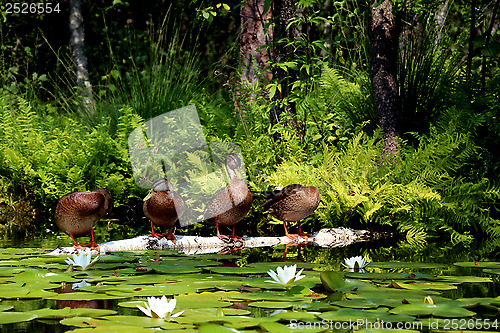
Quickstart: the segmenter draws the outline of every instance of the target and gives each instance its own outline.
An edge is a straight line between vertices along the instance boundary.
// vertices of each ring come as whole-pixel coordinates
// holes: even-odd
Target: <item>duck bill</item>
[[[148,200],[154,195],[154,191],[151,189],[143,200],[143,201],[147,201]]]

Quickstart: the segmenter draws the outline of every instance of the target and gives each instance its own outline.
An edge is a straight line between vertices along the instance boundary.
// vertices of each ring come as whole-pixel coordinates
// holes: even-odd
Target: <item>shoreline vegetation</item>
[[[35,15],[5,14],[0,34],[0,228],[8,238],[14,231],[41,236],[46,228],[54,231],[53,218],[56,201],[66,193],[104,188],[112,193],[116,206],[125,211],[119,224],[145,235],[148,224],[142,220],[140,207],[132,215],[127,209],[144,198],[147,190],[135,185],[127,141],[131,132],[156,116],[194,103],[207,142],[229,142],[239,145],[245,164],[248,187],[253,191],[265,191],[273,187],[300,184],[320,187],[321,201],[315,213],[301,222],[305,229],[340,228],[391,230],[403,244],[419,252],[435,239],[447,244],[469,246],[477,240],[486,241],[485,251],[496,251],[500,234],[500,157],[496,152],[500,142],[499,112],[500,98],[498,17],[493,9],[494,2],[476,1],[482,15],[461,3],[416,1],[401,7],[397,1],[384,0],[380,8],[355,0],[331,3],[314,1],[290,2],[294,8],[284,8],[266,0],[261,24],[251,28],[251,17],[245,16],[246,24],[241,26],[238,3],[225,3],[212,8],[197,2],[174,2],[168,9],[159,3],[143,8],[125,1],[115,1],[110,7],[83,0],[80,8],[85,32],[84,51],[87,57],[88,83],[92,85],[92,110],[82,104],[69,44],[69,18],[54,20],[54,15],[64,15],[66,7],[59,13]],[[259,198],[244,220],[250,238],[279,235],[279,222],[261,211]],[[392,92],[373,86],[373,67],[391,74]],[[394,45],[390,50],[394,68],[377,63],[377,45]],[[199,222],[187,229],[186,236],[215,234],[213,228]],[[390,17],[382,30],[368,23],[374,14]],[[384,98],[391,98],[392,111],[380,110]],[[384,40],[381,31],[393,31],[394,40]],[[257,59],[241,58],[242,52],[251,52]],[[213,189],[201,186],[195,190],[202,194]],[[264,45],[243,45],[253,39]],[[196,167],[198,155],[187,161]],[[253,31],[263,38],[249,38]],[[385,116],[392,124],[382,123]]]

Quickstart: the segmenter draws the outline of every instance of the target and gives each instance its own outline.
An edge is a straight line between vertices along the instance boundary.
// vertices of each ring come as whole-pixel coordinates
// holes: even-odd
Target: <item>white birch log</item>
[[[367,230],[356,230],[345,228],[331,228],[329,229],[323,229],[313,234],[311,238],[300,237],[294,241],[285,236],[279,237],[245,237],[241,240],[234,240],[230,239],[222,240],[215,236],[211,237],[189,236],[176,235],[177,240],[175,245],[172,240],[160,239],[150,236],[139,236],[134,238],[108,242],[99,244],[100,252],[93,250],[93,254],[105,254],[109,252],[120,251],[172,250],[175,250],[187,254],[222,253],[244,248],[266,247],[281,244],[302,244],[311,243],[316,246],[325,247],[334,247],[345,246],[354,243],[371,239],[372,235]],[[66,255],[80,252],[73,247],[64,247],[56,249],[48,254],[55,255]]]

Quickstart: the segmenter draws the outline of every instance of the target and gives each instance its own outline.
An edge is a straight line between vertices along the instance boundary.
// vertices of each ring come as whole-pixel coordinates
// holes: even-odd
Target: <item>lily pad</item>
[[[223,274],[229,274],[233,275],[236,274],[240,275],[261,274],[267,274],[268,269],[264,268],[244,267],[238,267],[218,266],[214,266],[216,267],[212,267],[206,268],[210,271],[214,273]]]
[[[376,308],[380,306],[380,304],[372,302],[371,300],[367,299],[348,299],[350,300],[346,300],[331,302],[331,304],[346,308],[367,309],[371,309]]]
[[[421,269],[444,269],[448,267],[448,265],[437,263],[427,262],[429,263],[419,262],[371,262],[369,266],[370,268],[401,269],[410,269],[414,270]]]
[[[491,278],[478,276],[438,276],[433,280],[438,281],[444,281],[450,283],[458,284],[463,283],[488,283],[493,282]]]
[[[291,308],[301,303],[292,302],[288,302],[278,301],[275,302],[271,301],[259,301],[257,302],[253,302],[249,304],[249,306],[254,307],[264,308],[271,309],[286,309]]]
[[[127,298],[128,296],[111,295],[105,294],[99,294],[87,292],[80,292],[76,292],[56,294],[55,296],[45,297],[46,299],[59,300],[83,300],[87,301],[94,300],[99,300],[114,299]]]
[[[454,264],[455,266],[471,268],[500,268],[500,262],[479,261],[478,261],[475,261],[471,262],[455,262]]]
[[[12,305],[0,305],[0,312],[3,311],[7,311],[12,309],[15,307]]]
[[[428,316],[430,315],[438,317],[450,317],[455,318],[468,317],[477,314],[464,308],[460,307],[455,304],[446,303],[440,304],[414,303],[416,304],[405,304],[398,307],[394,308],[389,311],[394,314],[403,314],[417,316]]]
[[[387,273],[371,272],[367,273],[351,272],[346,272],[345,277],[349,278],[353,278],[371,280],[407,280],[426,279],[430,279],[434,278],[434,275],[415,272],[416,273]]]
[[[363,324],[367,322],[377,322],[382,320],[388,322],[409,322],[415,319],[413,316],[407,315],[394,315],[389,313],[384,309],[371,310],[349,309],[341,309],[337,311],[331,311],[319,314],[320,319],[329,320],[336,322],[345,322],[352,323],[356,326],[350,328],[356,328],[359,322]]]
[[[38,317],[36,316],[38,315],[30,313],[26,312],[0,312],[0,325],[7,324],[30,321]]]
[[[215,324],[210,323],[208,324],[199,325],[198,332],[203,333],[231,333],[239,332],[239,331],[234,329]]]
[[[324,271],[320,273],[320,279],[325,289],[332,292],[346,285],[343,274],[333,271]]]
[[[37,315],[38,319],[58,319],[74,317],[99,317],[116,314],[117,312],[113,310],[100,309],[82,308],[78,308],[72,309],[69,307],[61,309],[52,309],[46,308],[29,311],[29,312]]]
[[[259,326],[269,332],[278,333],[289,333],[298,332],[302,333],[307,332],[322,332],[327,331],[328,327],[324,327],[325,325],[321,326],[319,320],[316,327],[313,326],[309,327],[306,324],[302,329],[300,326],[294,327],[289,327],[276,322],[263,323]],[[310,324],[313,325],[313,323]]]

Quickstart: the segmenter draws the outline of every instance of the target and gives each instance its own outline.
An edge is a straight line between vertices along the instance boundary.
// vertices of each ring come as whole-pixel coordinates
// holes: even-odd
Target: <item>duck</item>
[[[152,233],[149,235],[159,239],[166,236],[167,240],[171,239],[175,245],[176,241],[176,238],[172,231],[174,224],[185,212],[185,205],[181,195],[174,191],[173,186],[170,181],[164,178],[159,178],[153,182],[149,194],[144,198],[143,207],[144,215],[150,220]],[[170,227],[169,233],[164,234],[159,234],[154,231],[154,226],[161,227]]]
[[[71,237],[76,249],[85,249],[89,248],[99,251],[99,245],[94,241],[93,228],[96,222],[110,212],[113,207],[113,199],[111,194],[105,189],[99,189],[91,192],[72,192],[61,197],[58,201],[54,215],[55,223],[60,229]],[[80,244],[74,239],[91,233],[91,241],[87,244]]]
[[[296,239],[300,236],[309,237],[311,236],[302,232],[300,221],[313,213],[319,205],[320,199],[320,192],[315,186],[304,186],[300,184],[291,184],[281,189],[277,188],[271,193],[266,201],[262,205],[263,209],[279,220],[283,222],[286,236],[291,239]],[[286,222],[298,222],[298,234],[292,234],[288,233]]]
[[[245,217],[251,208],[253,197],[251,192],[245,182],[240,179],[236,172],[241,166],[241,159],[238,154],[231,153],[226,156],[225,162],[225,166],[230,179],[228,185],[216,191],[213,195],[210,202],[206,207],[203,216],[208,223],[216,225],[217,233],[217,237],[222,240],[228,239],[241,240],[241,238],[235,235],[235,225]],[[232,227],[232,233],[230,236],[220,234],[219,226]]]

